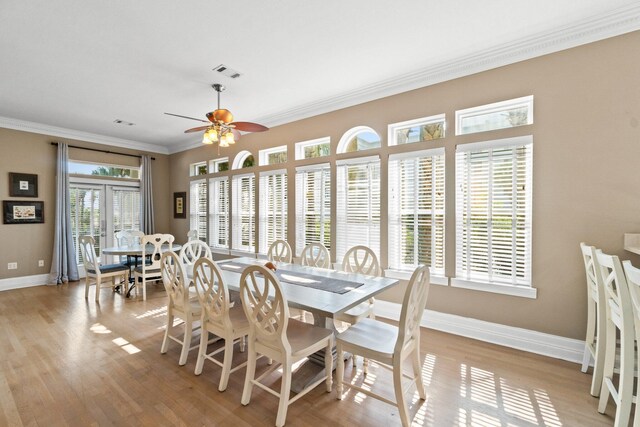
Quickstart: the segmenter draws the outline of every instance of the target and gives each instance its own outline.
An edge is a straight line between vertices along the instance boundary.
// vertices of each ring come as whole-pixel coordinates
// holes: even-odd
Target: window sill
[[[391,269],[384,269],[385,277],[402,280],[410,280],[413,271],[406,271]],[[445,276],[433,275],[429,277],[431,284],[443,286],[449,286],[449,278]]]
[[[451,286],[454,287],[468,289],[472,290],[502,294],[533,299],[537,299],[537,289],[531,287],[500,284],[481,282],[455,278],[451,278]]]
[[[232,249],[230,252],[230,255],[240,257],[245,257],[256,258],[256,253],[243,250]]]
[[[230,250],[227,248],[217,248],[211,247],[212,254],[213,253],[225,255],[230,255]]]

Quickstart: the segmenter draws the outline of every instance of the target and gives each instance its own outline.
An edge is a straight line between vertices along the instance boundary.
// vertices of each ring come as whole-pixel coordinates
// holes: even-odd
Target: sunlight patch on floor
[[[103,325],[99,323],[95,323],[90,327],[90,331],[96,334],[108,334],[113,332]]]
[[[154,317],[152,318],[160,317],[166,315],[167,311],[167,310],[166,306],[165,306],[150,310],[138,315],[133,316],[137,319],[141,319],[149,317]]]
[[[118,346],[123,350],[129,354],[134,354],[140,352],[141,350],[134,345],[130,343],[122,337],[118,337],[111,341]]]

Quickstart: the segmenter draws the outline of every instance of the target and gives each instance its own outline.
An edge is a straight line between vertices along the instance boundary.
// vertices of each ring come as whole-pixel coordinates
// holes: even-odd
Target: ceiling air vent
[[[241,76],[239,72],[235,70],[230,68],[223,64],[221,64],[213,69],[214,72],[215,71],[225,76],[230,78],[235,79]]]
[[[113,121],[115,122],[113,123],[120,124],[130,126],[136,125],[134,123],[121,120],[122,119],[117,119]]]

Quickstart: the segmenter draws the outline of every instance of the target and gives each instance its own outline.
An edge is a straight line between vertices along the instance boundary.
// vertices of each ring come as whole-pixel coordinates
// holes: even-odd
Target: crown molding
[[[634,3],[613,10],[597,17],[592,17],[552,31],[544,32],[497,46],[472,55],[428,67],[385,80],[333,97],[323,99],[255,119],[255,121],[271,127],[284,124],[408,91],[481,72],[574,47],[635,31],[640,30],[640,4]]]
[[[164,146],[117,138],[71,129],[5,117],[0,116],[0,127],[5,128],[34,133],[48,135],[54,137],[64,138],[85,141],[105,145],[112,147],[119,147],[161,154],[170,154],[169,149]]]

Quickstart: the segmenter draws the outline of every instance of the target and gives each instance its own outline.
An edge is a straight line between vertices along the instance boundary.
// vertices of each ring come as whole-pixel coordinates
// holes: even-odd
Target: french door
[[[70,211],[73,240],[77,264],[83,264],[82,255],[78,245],[81,236],[92,236],[95,241],[96,254],[100,257],[103,247],[115,246],[114,233],[124,229],[140,229],[140,199],[139,186],[137,182],[114,183],[107,180],[96,180],[75,178],[70,184]],[[102,260],[108,262],[112,260]]]

